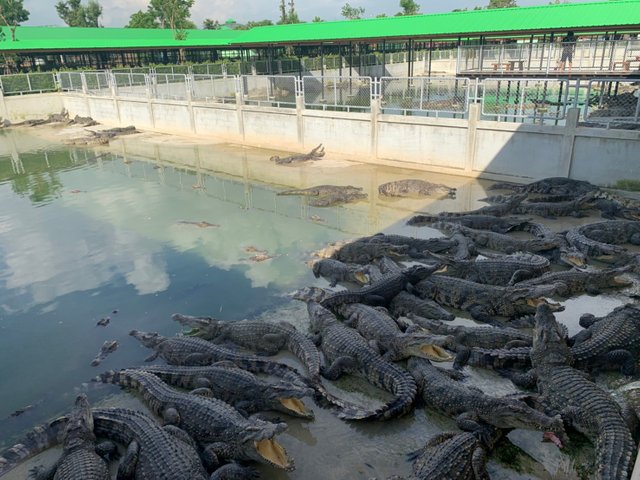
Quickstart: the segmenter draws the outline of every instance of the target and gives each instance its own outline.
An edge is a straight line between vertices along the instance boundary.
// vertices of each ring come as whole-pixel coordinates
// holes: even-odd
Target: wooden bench
[[[499,67],[503,67],[500,69],[509,70],[510,70],[510,63],[508,62],[504,62],[506,63],[493,63],[491,64],[494,71],[497,71]]]
[[[613,63],[612,70],[614,70],[615,71],[617,66],[621,66],[623,71],[629,71],[632,63],[638,63],[640,69],[640,56],[636,56],[635,59],[628,59],[621,61],[617,61]]]

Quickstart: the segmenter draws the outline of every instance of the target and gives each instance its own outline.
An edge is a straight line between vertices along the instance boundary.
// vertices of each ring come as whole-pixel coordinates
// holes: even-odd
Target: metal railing
[[[192,74],[191,91],[192,100],[210,103],[236,103],[237,82],[238,80],[236,76],[211,75],[201,74]]]
[[[261,75],[259,76],[239,76],[242,97],[245,104],[249,104],[280,107],[281,106],[295,106],[297,93],[296,82],[296,77],[292,76],[270,76]]]
[[[116,95],[130,97],[147,97],[149,94],[149,75],[142,73],[112,73],[112,83],[114,87]]]
[[[0,90],[4,96],[15,95],[20,95],[34,93],[41,93],[55,91],[58,89],[55,74],[51,73],[33,73],[29,74],[24,74],[6,75],[0,76]]]
[[[625,124],[640,124],[640,81],[622,81],[618,79],[601,78],[590,80],[587,85],[584,103],[582,110],[582,118],[587,126],[604,126],[608,128],[614,125],[621,126]]]
[[[430,114],[437,116],[450,116],[458,114],[464,115],[467,111],[469,100],[469,80],[464,78],[426,77],[382,77],[380,81],[380,100],[383,113],[398,113],[407,114],[407,112]]]
[[[191,77],[185,74],[169,74],[158,73],[149,76],[150,80],[151,94],[153,98],[173,100],[187,100],[189,95],[188,93],[192,88],[189,84]]]
[[[302,93],[305,107],[346,111],[357,110],[366,110],[370,108],[373,94],[372,81],[372,77],[350,77],[346,76],[324,77],[317,77],[307,76],[302,78]]]
[[[78,91],[82,92],[85,90],[83,76],[84,78],[83,72],[61,72],[57,74],[58,82],[59,86],[62,91]]]

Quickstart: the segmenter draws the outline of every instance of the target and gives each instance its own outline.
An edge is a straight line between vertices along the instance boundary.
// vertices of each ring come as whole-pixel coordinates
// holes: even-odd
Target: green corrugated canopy
[[[244,45],[377,39],[458,36],[511,33],[556,31],[560,33],[569,30],[583,31],[596,29],[605,30],[609,28],[640,28],[640,0],[621,0],[604,2],[561,4],[530,7],[508,8],[410,16],[369,19],[333,22],[323,22],[260,27],[248,31],[236,40]]]
[[[109,50],[134,49],[171,48],[188,47],[224,47],[244,32],[231,30],[186,30],[186,40],[175,40],[173,31],[169,29],[102,28],[52,27],[33,27],[21,26],[16,28],[16,41],[11,41],[11,33],[8,27],[1,27],[5,37],[0,43],[0,51],[13,51],[82,50],[105,49]]]

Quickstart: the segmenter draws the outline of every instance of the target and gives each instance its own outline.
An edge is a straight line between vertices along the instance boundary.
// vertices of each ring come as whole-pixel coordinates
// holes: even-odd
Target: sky
[[[252,20],[270,19],[276,21],[279,15],[278,6],[280,0],[195,0],[191,13],[192,19],[200,28],[205,17],[223,22],[231,18],[242,24]],[[104,27],[121,27],[127,24],[131,14],[139,10],[146,10],[149,0],[98,0],[103,8],[103,14],[100,20]],[[340,14],[342,7],[348,0],[296,0],[295,6],[301,20],[309,21],[317,15],[325,20],[343,20]],[[24,0],[24,6],[30,13],[30,19],[24,25],[65,25],[56,13],[55,5],[59,0]],[[457,8],[471,8],[488,4],[488,0],[421,0],[416,1],[421,7],[421,13],[432,13],[447,12]],[[364,17],[368,18],[383,13],[391,16],[400,10],[399,0],[349,0],[350,6],[366,8]],[[550,0],[518,0],[518,5],[523,6],[548,4]]]

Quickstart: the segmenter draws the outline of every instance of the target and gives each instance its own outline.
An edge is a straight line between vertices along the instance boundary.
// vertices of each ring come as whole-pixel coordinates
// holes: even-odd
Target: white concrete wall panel
[[[351,119],[342,115],[338,117],[326,114],[322,116],[310,115],[303,115],[304,148],[312,148],[322,143],[328,151],[349,155],[367,157],[371,156],[371,123],[366,119],[370,116],[362,114],[349,114],[357,118]]]
[[[572,166],[570,172],[571,178],[582,180],[587,180],[600,185],[613,185],[617,180],[626,179],[632,179],[636,180],[640,178],[640,134],[636,140],[626,140],[596,137],[577,136],[575,140]]]
[[[251,109],[245,109],[241,112],[244,125],[245,139],[250,139],[250,143],[257,145],[262,145],[281,146],[280,148],[292,147],[298,145],[297,124],[297,117],[294,109],[284,109],[277,111],[266,110],[262,111]]]
[[[189,134],[193,133],[188,106],[184,103],[171,103],[153,102],[153,111],[155,126],[158,130],[170,133],[182,133]]]
[[[195,130],[198,135],[212,135],[218,137],[230,138],[236,140],[241,139],[241,135],[238,123],[238,117],[236,107],[226,108],[220,105],[203,107],[194,105],[193,110],[195,125]]]
[[[151,116],[148,102],[144,101],[145,100],[137,101],[128,99],[119,101],[120,116],[121,126],[135,125],[136,127],[144,129],[152,129],[155,127]]]
[[[64,105],[61,96],[55,93],[40,94],[3,97],[4,108],[0,110],[0,115],[15,123],[30,119],[44,118],[49,114],[60,113]]]

